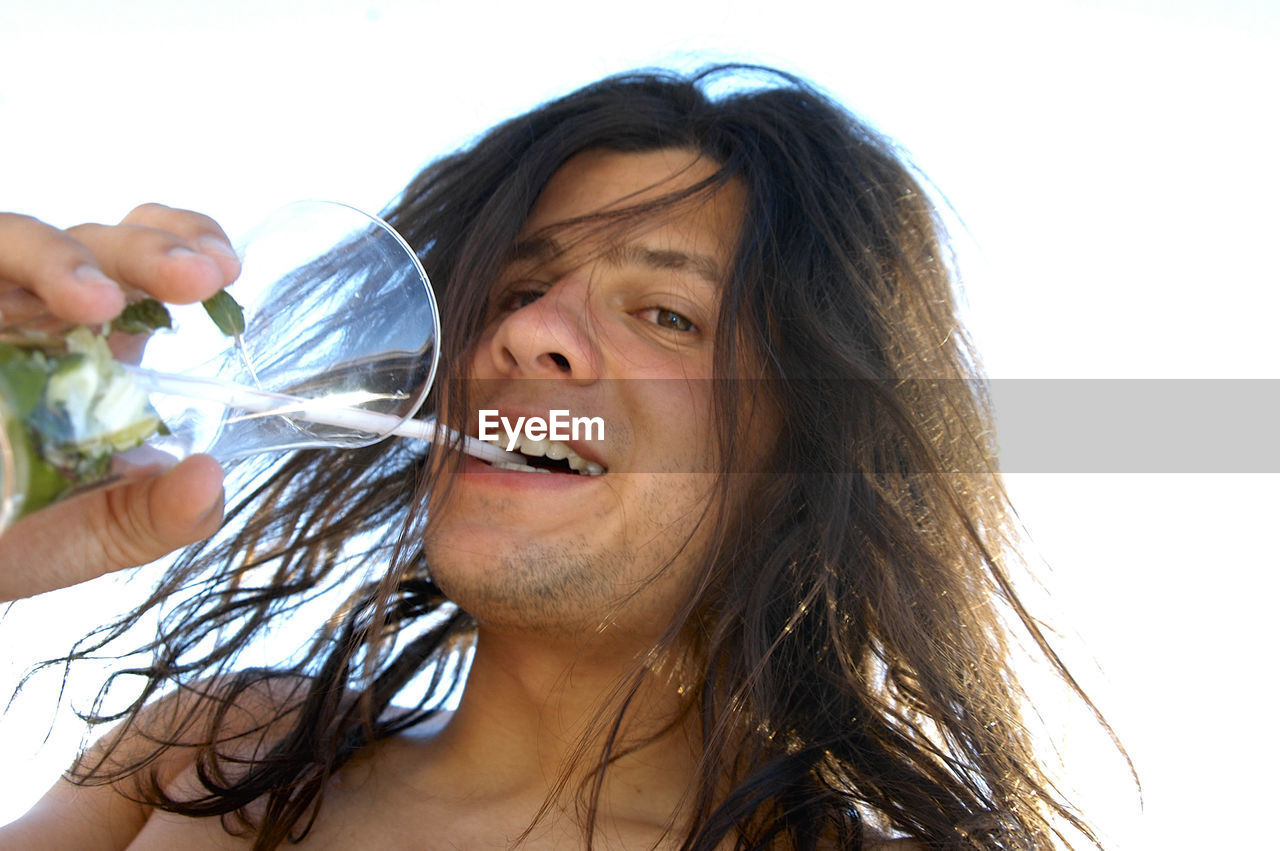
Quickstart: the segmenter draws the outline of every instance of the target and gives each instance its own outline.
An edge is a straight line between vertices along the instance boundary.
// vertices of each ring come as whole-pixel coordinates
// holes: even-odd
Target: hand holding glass
[[[354,448],[374,443],[393,434],[448,443],[491,460],[510,460],[508,454],[431,422],[413,419],[433,383],[438,358],[440,323],[434,296],[417,256],[388,225],[351,207],[327,202],[301,202],[281,209],[247,237],[241,248],[242,274],[209,313],[200,304],[169,308],[173,328],[159,328],[147,338],[138,365],[122,366],[110,358],[105,340],[84,329],[47,339],[22,328],[3,328],[0,367],[0,527],[52,500],[101,481],[204,451],[224,463],[258,453],[321,446]],[[113,341],[122,361],[128,361],[117,336]],[[243,324],[236,315],[237,304],[243,307]]]

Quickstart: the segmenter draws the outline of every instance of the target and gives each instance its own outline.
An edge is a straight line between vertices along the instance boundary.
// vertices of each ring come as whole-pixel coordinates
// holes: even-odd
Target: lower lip
[[[559,490],[587,485],[597,478],[573,473],[534,473],[498,468],[473,456],[465,455],[461,469],[461,474],[467,481],[491,487],[538,490]]]

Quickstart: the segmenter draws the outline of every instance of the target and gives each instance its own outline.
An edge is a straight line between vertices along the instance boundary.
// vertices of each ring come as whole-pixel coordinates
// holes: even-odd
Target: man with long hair
[[[108,689],[90,721],[116,723],[29,815],[0,833],[6,843],[71,847],[389,847],[670,848],[1047,847],[1062,826],[1093,836],[1053,788],[1019,719],[1023,699],[1007,650],[1019,631],[1066,676],[1005,576],[1008,515],[995,467],[989,413],[955,309],[949,259],[928,197],[890,144],[805,83],[776,72],[734,67],[693,74],[636,73],[603,80],[507,122],[420,173],[386,216],[419,253],[439,296],[449,342],[431,409],[458,430],[478,435],[483,413],[515,422],[563,410],[604,423],[600,437],[516,442],[527,463],[508,467],[395,441],[360,450],[298,452],[250,481],[219,534],[183,553],[136,612],[81,641],[69,658],[98,655],[154,609],[161,625],[126,706],[107,709]],[[0,274],[69,320],[99,320],[120,309],[120,286],[190,301],[229,283],[237,271],[216,224],[190,213],[146,206],[118,227],[57,231],[27,219],[0,219]],[[0,540],[0,588],[11,598],[149,560],[214,532],[222,522],[219,469],[198,457],[163,475],[54,506],[20,522]],[[241,651],[324,594],[337,594],[308,649],[271,668],[246,666]]]

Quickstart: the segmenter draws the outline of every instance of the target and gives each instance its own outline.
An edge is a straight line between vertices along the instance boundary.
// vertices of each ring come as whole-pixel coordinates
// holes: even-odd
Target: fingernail
[[[221,525],[225,508],[225,496],[220,494],[216,501],[196,519],[195,523],[199,526],[215,522]]]
[[[74,270],[74,276],[78,283],[88,286],[107,286],[118,289],[118,285],[97,268],[90,265],[86,264],[80,266]]]
[[[197,253],[186,247],[179,245],[171,248],[166,252],[169,257],[181,259],[198,256]]]
[[[223,240],[213,236],[206,235],[200,237],[195,241],[203,252],[215,254],[235,260],[239,263],[239,258],[233,248]]]

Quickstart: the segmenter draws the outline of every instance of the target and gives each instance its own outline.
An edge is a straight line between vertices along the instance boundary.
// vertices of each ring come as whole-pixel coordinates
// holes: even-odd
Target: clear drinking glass
[[[225,462],[260,453],[319,446],[360,447],[396,434],[425,439],[446,439],[465,450],[494,459],[496,449],[427,422],[413,419],[433,383],[438,358],[440,322],[434,295],[416,254],[385,222],[347,205],[307,200],[283,207],[238,243],[243,272],[226,291],[236,303],[222,302],[209,310],[200,305],[167,306],[172,328],[158,328],[143,338],[78,327],[51,336],[17,326],[0,329],[0,531],[11,521],[68,494],[204,451]],[[243,327],[235,321],[236,305],[243,309]]]

